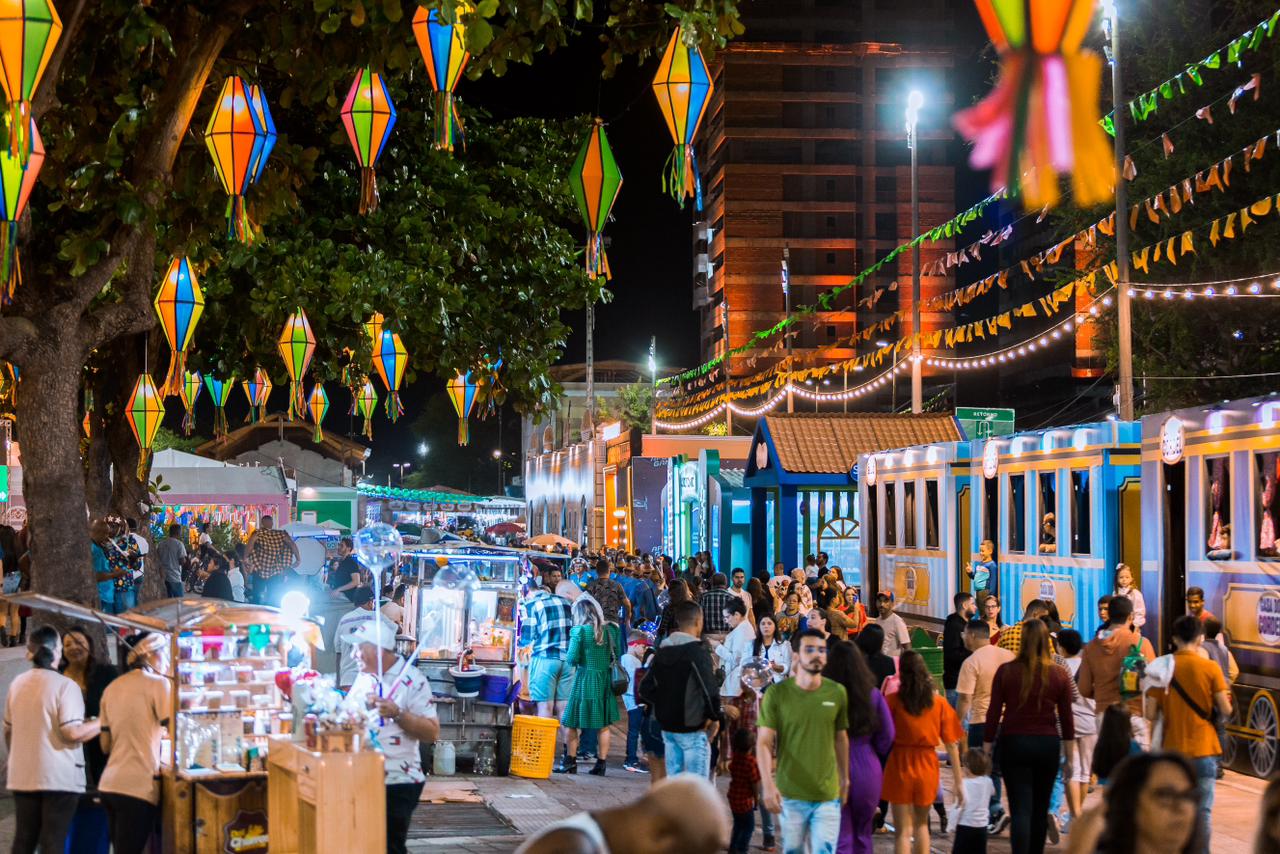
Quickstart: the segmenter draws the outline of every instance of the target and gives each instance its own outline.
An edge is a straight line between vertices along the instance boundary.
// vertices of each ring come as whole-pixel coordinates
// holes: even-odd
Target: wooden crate
[[[280,737],[271,739],[268,757],[268,799],[271,818],[270,854],[314,854],[321,851],[383,851],[386,845],[384,762],[382,754],[373,751],[321,753],[307,750],[305,744]]]

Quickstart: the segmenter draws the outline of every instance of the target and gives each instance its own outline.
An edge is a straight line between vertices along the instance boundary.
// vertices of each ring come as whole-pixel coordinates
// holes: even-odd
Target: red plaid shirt
[[[734,753],[730,763],[730,783],[727,795],[729,806],[734,814],[750,814],[756,807],[756,785],[761,781],[754,752]]]

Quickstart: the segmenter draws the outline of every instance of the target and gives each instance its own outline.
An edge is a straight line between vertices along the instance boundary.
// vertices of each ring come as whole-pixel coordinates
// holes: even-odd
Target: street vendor
[[[411,659],[395,654],[396,629],[388,620],[380,618],[359,626],[343,639],[356,648],[361,671],[351,688],[350,697],[366,697],[370,709],[377,709],[379,719],[372,733],[385,760],[386,806],[386,834],[388,854],[405,854],[409,825],[426,780],[420,759],[419,742],[435,742],[440,729],[429,683]]]

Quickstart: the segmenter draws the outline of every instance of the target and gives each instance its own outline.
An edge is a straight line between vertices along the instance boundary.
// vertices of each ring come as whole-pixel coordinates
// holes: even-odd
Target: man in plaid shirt
[[[572,690],[575,669],[565,661],[573,622],[569,601],[553,593],[545,586],[532,590],[522,603],[522,619],[519,642],[520,649],[528,656],[527,681],[530,697],[538,706],[538,716],[559,719]],[[558,568],[544,570],[544,584],[556,581],[562,572]],[[557,770],[564,770],[564,759],[557,762]],[[567,735],[567,730],[561,726],[560,730]]]
[[[730,601],[738,598],[727,589],[727,578],[723,573],[717,572],[711,577],[711,588],[700,595],[699,602],[703,612],[703,637],[708,639],[713,645],[722,642],[729,629],[725,614]]]

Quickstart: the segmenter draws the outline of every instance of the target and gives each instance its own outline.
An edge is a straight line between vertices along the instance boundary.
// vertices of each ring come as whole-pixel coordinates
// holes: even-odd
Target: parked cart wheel
[[[1249,750],[1252,767],[1255,775],[1262,779],[1269,779],[1276,767],[1277,751],[1277,738],[1280,733],[1280,717],[1274,700],[1266,690],[1260,690],[1255,695],[1250,705],[1247,720],[1248,728],[1258,733],[1258,738],[1250,741]]]
[[[1234,734],[1240,727],[1242,705],[1237,698],[1233,697],[1233,706],[1232,713],[1227,722],[1226,734],[1222,744],[1222,767],[1229,768],[1234,764],[1240,744],[1240,738]]]

